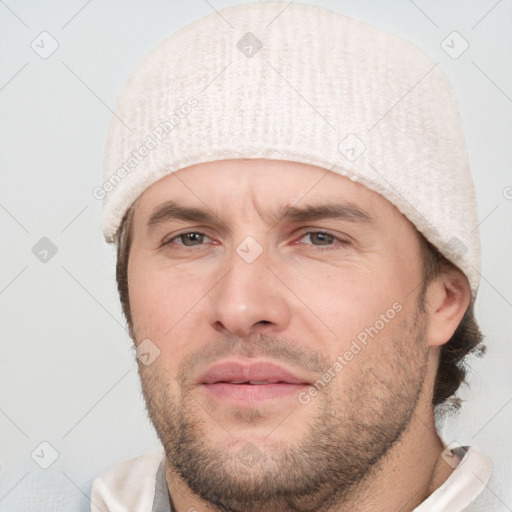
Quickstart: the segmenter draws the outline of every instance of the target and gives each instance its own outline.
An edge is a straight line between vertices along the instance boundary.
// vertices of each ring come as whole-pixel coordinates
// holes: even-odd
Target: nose
[[[211,323],[215,329],[221,332],[228,331],[232,334],[241,337],[259,333],[276,333],[284,330],[290,324],[290,309],[287,300],[286,288],[276,276],[276,269],[269,270],[268,266],[272,266],[266,250],[255,260],[251,262],[246,261],[234,250],[223,277],[209,294],[211,298]]]

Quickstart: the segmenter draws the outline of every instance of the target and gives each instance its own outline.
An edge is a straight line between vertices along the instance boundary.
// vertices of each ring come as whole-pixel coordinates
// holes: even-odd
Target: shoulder
[[[151,510],[155,492],[156,473],[165,455],[161,452],[155,452],[136,457],[122,462],[107,470],[94,480],[91,492],[91,512],[139,512]]]

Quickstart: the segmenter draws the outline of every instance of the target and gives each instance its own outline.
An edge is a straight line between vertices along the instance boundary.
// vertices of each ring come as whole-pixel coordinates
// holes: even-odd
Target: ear
[[[449,341],[462,319],[469,305],[471,296],[471,292],[469,283],[466,277],[459,269],[452,265],[446,265],[441,271],[439,275],[429,284],[426,294],[425,300],[429,318],[429,322],[427,336],[429,346],[440,346]]]

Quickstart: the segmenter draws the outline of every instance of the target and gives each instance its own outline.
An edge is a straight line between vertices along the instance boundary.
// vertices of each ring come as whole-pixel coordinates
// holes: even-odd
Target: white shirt
[[[106,471],[94,481],[91,494],[91,512],[172,512],[169,502],[163,462],[165,454],[158,452],[143,455],[123,462]],[[485,512],[483,506],[479,504],[477,499],[491,476],[493,463],[475,447],[461,447],[455,451],[461,458],[454,470],[443,484],[412,512]]]

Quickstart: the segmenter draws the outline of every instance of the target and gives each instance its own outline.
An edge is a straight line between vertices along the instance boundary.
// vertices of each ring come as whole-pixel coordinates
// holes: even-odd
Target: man
[[[107,140],[104,186],[97,193],[105,193],[104,235],[118,246],[117,280],[123,308],[136,349],[140,376],[147,409],[166,453],[149,454],[120,464],[95,480],[91,496],[92,510],[127,511],[443,511],[483,510],[476,500],[491,474],[492,464],[476,447],[446,446],[435,429],[434,414],[458,405],[454,394],[466,375],[461,363],[466,354],[483,349],[472,309],[478,287],[479,245],[475,200],[456,104],[445,75],[420,51],[402,39],[324,9],[297,4],[261,3],[223,9],[178,31],[151,52],[136,69],[119,100]]]

